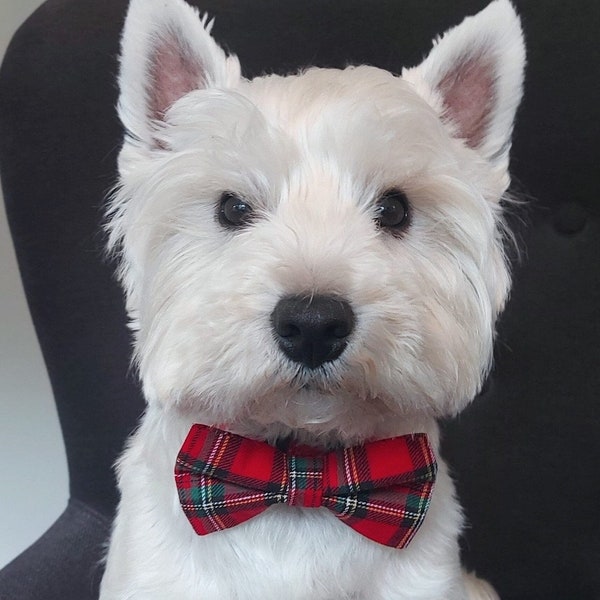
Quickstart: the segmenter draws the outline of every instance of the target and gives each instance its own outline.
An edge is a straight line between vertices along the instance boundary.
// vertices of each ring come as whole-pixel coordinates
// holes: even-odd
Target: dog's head
[[[508,186],[508,154],[514,115],[521,96],[524,53],[520,22],[508,0],[498,0],[441,37],[422,64],[397,75],[365,65],[339,70],[314,68],[289,77],[267,76],[249,81],[241,77],[237,57],[225,55],[210,35],[211,24],[181,0],[132,0],[123,37],[119,113],[128,133],[120,156],[120,186],[109,211],[111,246],[120,253],[122,278],[135,337],[136,356],[148,401],[190,410],[212,423],[241,422],[352,437],[370,436],[381,421],[412,415],[449,415],[461,409],[477,392],[490,365],[495,321],[509,293],[509,276],[504,254],[500,201]]]

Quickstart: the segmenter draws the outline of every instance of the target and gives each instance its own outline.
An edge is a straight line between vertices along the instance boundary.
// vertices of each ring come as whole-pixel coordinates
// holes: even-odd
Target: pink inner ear
[[[170,33],[160,40],[151,59],[150,78],[150,88],[148,92],[149,107],[148,105],[149,118],[157,120],[164,120],[165,113],[176,101],[189,92],[204,85],[204,67],[201,63],[178,37],[175,33]]]
[[[463,59],[446,74],[439,84],[438,88],[442,95],[447,115],[458,128],[457,132],[460,137],[466,140],[468,146],[474,148],[479,147],[485,138],[495,101],[494,78],[494,72],[492,62],[481,55]]]

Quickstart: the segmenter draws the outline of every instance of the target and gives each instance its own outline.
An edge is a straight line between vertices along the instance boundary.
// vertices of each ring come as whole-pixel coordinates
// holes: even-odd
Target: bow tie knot
[[[288,482],[286,487],[287,491],[286,503],[292,506],[296,506],[308,508],[317,508],[322,506],[324,489],[323,488],[324,473],[323,468],[323,459],[320,457],[307,457],[291,455],[286,455],[287,461],[287,469],[289,477]]]
[[[175,477],[182,508],[197,534],[203,535],[235,526],[259,514],[272,505],[279,504],[305,508],[327,508],[342,521],[363,535],[379,543],[402,549],[409,543],[422,523],[430,501],[437,465],[425,434],[408,435],[321,454],[299,449],[292,453],[283,452],[265,443],[249,439],[212,427],[196,424],[191,429],[176,460]]]

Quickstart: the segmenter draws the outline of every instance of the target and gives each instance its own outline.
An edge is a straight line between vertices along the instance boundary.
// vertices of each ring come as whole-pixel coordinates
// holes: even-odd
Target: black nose
[[[324,296],[303,297],[299,295],[281,298],[272,313],[271,318],[277,341],[282,351],[292,360],[313,369],[327,362],[332,361],[339,357],[346,347],[348,337],[354,329],[355,319],[353,311],[349,303],[339,298]]]

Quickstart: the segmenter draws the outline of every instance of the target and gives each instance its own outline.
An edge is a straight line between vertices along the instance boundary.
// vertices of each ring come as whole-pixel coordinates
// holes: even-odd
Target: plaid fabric
[[[197,424],[191,428],[176,460],[175,478],[183,511],[198,534],[203,535],[235,526],[259,514],[275,503],[308,508],[326,507],[342,521],[367,538],[390,547],[403,548],[408,545],[422,523],[429,505],[437,468],[436,461],[426,435],[421,433],[377,441],[363,445],[322,454],[298,450],[293,454],[283,452],[265,443],[249,439],[213,427]]]

